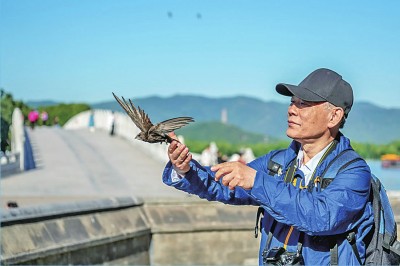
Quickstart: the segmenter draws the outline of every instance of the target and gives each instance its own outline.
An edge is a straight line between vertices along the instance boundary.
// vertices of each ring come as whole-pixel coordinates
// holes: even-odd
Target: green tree
[[[12,122],[12,115],[17,106],[21,111],[24,117],[25,124],[27,125],[29,121],[27,119],[29,112],[35,109],[30,107],[23,102],[14,100],[11,93],[7,93],[4,89],[0,89],[1,97],[0,105],[1,115],[1,149],[4,153],[6,150],[10,150],[10,126]],[[40,107],[36,108],[39,112],[45,111],[49,114],[48,125],[54,125],[54,121],[57,119],[60,126],[62,126],[71,118],[75,115],[79,113],[90,109],[90,105],[82,103],[72,104],[64,104],[62,103],[57,105],[51,106]],[[43,121],[39,118],[38,125],[42,125]]]
[[[1,151],[5,152],[6,150],[10,150],[10,126],[12,122],[12,116],[13,112],[16,107],[20,108],[22,112],[27,114],[29,107],[20,101],[15,101],[10,93],[7,93],[2,87],[0,90],[1,101],[0,99],[1,121],[1,138],[0,136],[1,142]]]
[[[48,121],[47,125],[54,125],[55,121],[56,120],[57,120],[59,125],[62,126],[71,118],[77,114],[79,113],[90,109],[90,105],[82,103],[71,104],[67,104],[61,103],[61,104],[50,106],[42,106],[38,107],[38,110],[41,114],[41,112],[46,111],[48,114]],[[40,125],[44,124],[43,123],[40,119],[39,124]]]

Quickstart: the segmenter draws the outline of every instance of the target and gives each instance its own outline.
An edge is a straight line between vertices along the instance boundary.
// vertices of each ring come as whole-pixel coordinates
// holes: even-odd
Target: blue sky
[[[66,102],[83,102],[94,103],[113,100],[111,91],[125,97],[134,98],[157,95],[170,96],[177,94],[186,94],[216,97],[244,95],[267,100],[288,101],[275,92],[275,85],[280,82],[297,84],[309,73],[320,66],[330,68],[341,74],[353,87],[356,101],[368,101],[380,106],[400,108],[400,1],[339,1],[303,0],[296,1],[206,0],[197,1],[185,0],[164,1],[138,0],[0,0],[1,43],[0,68],[0,86],[19,100],[52,100]]]

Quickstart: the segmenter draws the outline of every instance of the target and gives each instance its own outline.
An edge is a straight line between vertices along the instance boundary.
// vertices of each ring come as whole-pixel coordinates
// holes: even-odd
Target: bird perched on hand
[[[172,118],[161,122],[154,125],[151,121],[147,114],[139,106],[137,109],[129,98],[129,104],[122,96],[122,102],[113,92],[113,95],[117,101],[120,105],[125,111],[135,124],[141,131],[135,138],[136,139],[151,143],[171,143],[173,139],[167,134],[186,125],[191,122],[195,120],[191,117],[182,117]]]

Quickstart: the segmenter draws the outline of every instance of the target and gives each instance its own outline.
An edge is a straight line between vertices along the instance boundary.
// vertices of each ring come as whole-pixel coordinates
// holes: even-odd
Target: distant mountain
[[[40,101],[29,101],[25,104],[32,108],[38,108],[40,105],[40,107],[53,106],[59,104],[59,102],[57,102],[49,100],[44,100]]]
[[[394,140],[400,140],[400,125],[399,121],[400,115],[400,108],[384,108],[365,102],[361,102],[359,103],[355,103],[349,115],[349,117],[343,130],[343,132],[353,139],[361,142],[384,143],[388,143]]]
[[[60,102],[49,100],[42,100],[40,101],[29,101],[26,103],[29,107],[33,108],[44,107],[62,105],[66,105],[73,104],[71,105],[78,104],[84,104],[90,106],[90,104],[88,104],[82,101],[83,102]]]
[[[211,98],[200,96],[177,95],[170,97],[161,97],[131,98],[135,105],[139,106],[148,113],[153,122],[158,122],[172,117],[181,116],[193,116],[198,123],[202,122],[221,121],[221,112],[225,109],[227,113],[228,124],[238,127],[247,132],[251,132],[272,138],[287,139],[285,133],[287,126],[287,110],[288,104],[285,104],[272,101],[263,101],[259,99],[241,96],[220,98]],[[400,115],[400,109],[392,109],[384,108],[365,102],[356,102],[353,107],[345,126],[342,132],[351,139],[356,142],[387,143],[391,141],[400,139],[400,123],[398,122]],[[111,101],[91,105],[92,108],[113,110],[122,112],[121,108],[116,101]]]

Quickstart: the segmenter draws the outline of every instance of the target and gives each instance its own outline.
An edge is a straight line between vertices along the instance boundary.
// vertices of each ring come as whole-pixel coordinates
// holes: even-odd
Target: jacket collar
[[[320,175],[321,174],[323,169],[325,169],[330,161],[343,151],[348,149],[352,149],[351,145],[350,144],[350,140],[344,136],[340,131],[334,140],[338,142],[334,150],[327,155],[327,156],[321,163],[318,167],[315,173],[316,175]],[[296,159],[299,151],[302,145],[298,142],[293,140],[289,146],[285,155],[285,168],[287,169],[292,161]]]

